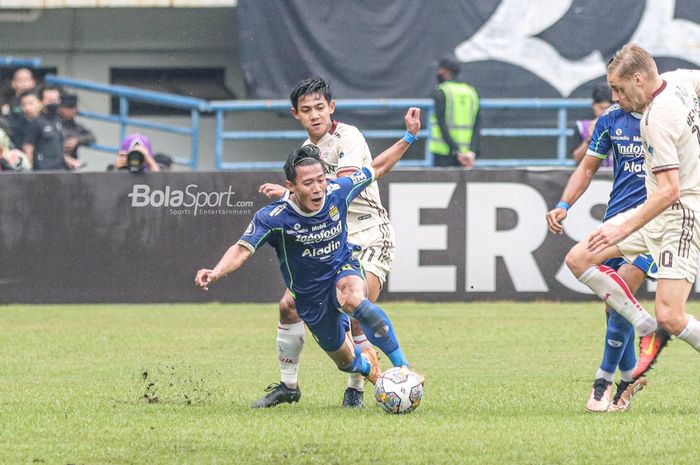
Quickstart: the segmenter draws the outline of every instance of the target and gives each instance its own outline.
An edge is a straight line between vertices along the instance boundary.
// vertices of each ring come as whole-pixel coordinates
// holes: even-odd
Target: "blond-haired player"
[[[640,335],[640,357],[633,376],[638,379],[651,367],[672,334],[700,351],[700,325],[684,308],[696,276],[700,249],[700,111],[698,105],[700,90],[700,71],[678,70],[660,75],[654,60],[645,49],[629,43],[614,55],[607,66],[607,78],[615,99],[625,111],[643,112],[640,127],[645,153],[647,199],[641,206],[618,215],[619,220],[607,223],[593,231],[589,237],[572,248],[566,261],[573,273],[609,305],[633,324]],[[655,301],[656,320],[638,303],[617,273],[599,264],[608,258],[623,256],[629,260],[646,251],[651,253],[658,266],[658,282]]]

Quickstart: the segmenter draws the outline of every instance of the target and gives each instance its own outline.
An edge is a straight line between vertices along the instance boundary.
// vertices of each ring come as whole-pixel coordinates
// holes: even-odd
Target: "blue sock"
[[[356,345],[355,350],[355,356],[352,363],[348,366],[343,368],[338,367],[341,371],[355,373],[359,373],[365,376],[369,375],[371,369],[371,365],[365,358],[361,356],[361,350]]]
[[[627,332],[624,350],[621,359],[618,364],[620,371],[628,371],[632,370],[636,367],[637,361],[635,350],[635,333],[634,326],[629,323],[629,322],[618,314],[616,314],[616,318],[622,321],[621,325],[628,325],[628,332]]]
[[[612,309],[610,309],[607,327],[603,359],[600,366],[601,370],[611,373],[614,373],[619,365],[623,365],[627,366],[629,362],[629,354],[625,353],[631,339],[631,335],[634,334],[634,326]],[[623,361],[623,355],[627,355],[627,359]],[[634,347],[632,347],[632,354],[634,357]]]
[[[402,352],[391,323],[387,315],[377,306],[367,299],[364,299],[353,311],[352,316],[359,321],[369,341],[373,344],[381,349],[389,358],[394,366],[404,365],[408,365],[406,358]]]

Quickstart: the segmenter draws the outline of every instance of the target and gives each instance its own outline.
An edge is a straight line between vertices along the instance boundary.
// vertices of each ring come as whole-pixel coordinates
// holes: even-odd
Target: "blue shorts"
[[[645,254],[637,256],[637,257],[632,264],[638,268],[646,274],[647,278],[656,280],[658,269],[651,255],[649,254]],[[622,257],[617,257],[605,261],[603,264],[617,271],[623,264],[629,263]]]
[[[346,334],[350,328],[349,316],[341,310],[337,299],[336,284],[342,278],[349,275],[357,275],[364,279],[360,264],[355,259],[344,265],[338,270],[334,279],[324,294],[313,300],[305,300],[298,295],[295,302],[299,316],[307,325],[317,342],[324,351],[330,352],[338,350],[345,341]]]

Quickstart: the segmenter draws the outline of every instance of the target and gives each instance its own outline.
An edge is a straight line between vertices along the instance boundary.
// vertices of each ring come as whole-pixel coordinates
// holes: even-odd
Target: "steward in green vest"
[[[431,134],[429,142],[429,149],[434,155],[434,166],[451,166],[471,168],[478,150],[478,126],[477,121],[479,106],[479,98],[475,88],[465,83],[454,81],[459,71],[459,64],[453,59],[442,59],[438,65],[437,74],[438,85],[433,95],[434,103],[434,110],[431,116]]]

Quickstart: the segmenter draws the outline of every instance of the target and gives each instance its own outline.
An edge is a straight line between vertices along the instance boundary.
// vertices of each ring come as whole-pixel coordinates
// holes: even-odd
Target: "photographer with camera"
[[[128,171],[134,173],[146,171],[153,172],[160,171],[160,168],[153,155],[153,151],[149,139],[145,135],[134,133],[129,135],[122,141],[120,149],[117,154],[115,164],[110,166],[107,170],[120,171]]]

